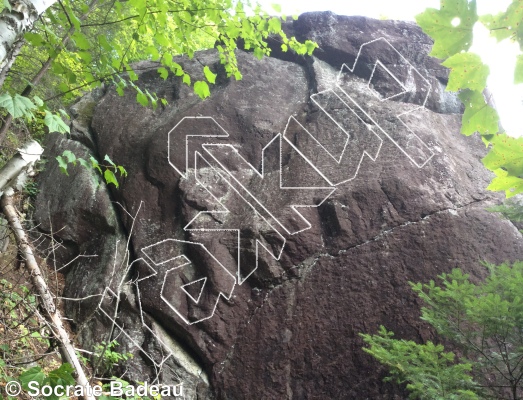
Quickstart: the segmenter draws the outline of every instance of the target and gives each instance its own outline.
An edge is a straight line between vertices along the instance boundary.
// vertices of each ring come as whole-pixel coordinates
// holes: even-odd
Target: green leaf
[[[523,54],[521,54],[517,56],[515,71],[514,78],[514,84],[516,84],[523,83]]]
[[[69,86],[64,82],[63,82],[58,85],[58,89],[64,93],[68,92],[69,90]]]
[[[274,17],[270,19],[268,23],[268,28],[269,32],[276,33],[280,32],[281,30],[281,22],[280,18]]]
[[[492,147],[489,153],[484,157],[482,161],[485,166],[492,171],[495,171],[501,168],[505,169],[509,175],[518,176],[523,175],[523,138],[514,138],[505,134],[500,134],[495,136],[491,139]]]
[[[51,68],[52,72],[58,75],[63,74],[65,71],[61,63],[56,60],[54,60],[51,65]]]
[[[523,192],[523,179],[515,176],[510,176],[506,170],[499,169],[494,171],[496,176],[487,188],[488,190],[495,191],[505,191],[506,197],[509,198],[515,195]]]
[[[75,13],[71,7],[69,2],[64,1],[63,4],[65,6],[65,10],[67,13],[67,17],[68,21],[71,21],[76,31],[79,31],[81,28],[81,22],[79,18],[77,17]]]
[[[209,68],[208,66],[205,66],[203,69],[204,74],[207,81],[213,84],[215,83],[215,80],[217,76],[217,74],[213,73]]]
[[[172,62],[170,66],[172,72],[174,72],[176,76],[182,76],[185,74],[182,67],[177,63],[176,62]]]
[[[106,169],[103,175],[105,180],[107,184],[114,184],[117,189],[119,186],[118,182],[114,173],[110,169]]]
[[[318,48],[318,44],[315,42],[308,40],[307,41],[306,39],[305,44],[307,51],[307,53],[309,56],[312,55],[313,51],[317,48]]]
[[[173,65],[173,56],[169,53],[164,53],[164,54],[162,57],[160,62],[161,62],[163,66],[170,67]]]
[[[169,40],[167,36],[161,33],[158,33],[154,35],[154,38],[159,45],[162,46],[168,47],[170,44]]]
[[[115,164],[110,158],[107,154],[106,154],[104,158],[104,161],[107,161],[110,165],[115,166]]]
[[[258,58],[258,60],[261,60],[265,54],[264,50],[261,48],[258,47],[254,49],[253,53],[256,58]]]
[[[113,46],[109,43],[105,35],[98,35],[97,37],[99,45],[106,51],[109,52],[113,50]]]
[[[166,68],[162,67],[161,67],[157,70],[160,75],[162,79],[166,80],[168,76],[168,70]]]
[[[131,81],[135,81],[138,80],[138,76],[134,70],[129,66],[128,65],[126,69],[129,76],[129,78]]]
[[[189,75],[185,73],[184,72],[182,80],[183,82],[184,83],[189,86],[191,85],[191,80],[190,75]]]
[[[68,133],[71,131],[68,125],[64,123],[63,119],[58,115],[54,114],[46,109],[45,114],[44,123],[49,128],[49,132]]]
[[[141,91],[137,91],[136,99],[138,103],[145,107],[148,105],[149,101],[147,95]]]
[[[513,0],[506,10],[496,15],[486,15],[481,17],[480,20],[490,32],[492,37],[494,37],[499,41],[511,37],[516,39],[520,43],[520,47],[522,47],[523,35],[523,26],[521,22],[523,19],[523,0]]]
[[[430,55],[439,58],[444,59],[465,50],[469,49],[472,43],[473,31],[473,27],[478,18],[476,10],[476,1],[460,0],[441,0],[440,5],[440,9],[429,8],[415,17],[416,21],[423,31],[434,39],[434,44]],[[459,24],[455,27],[453,22],[457,21],[456,18],[459,18]]]
[[[157,98],[151,94],[147,89],[145,93],[151,103],[153,110],[156,110],[157,106]]]
[[[28,370],[22,373],[19,377],[20,382],[24,390],[28,390],[29,389],[28,384],[33,381],[38,382],[40,386],[42,385],[46,377],[41,368],[39,367],[33,367]]]
[[[41,107],[44,106],[44,102],[40,97],[35,95],[33,98],[33,102],[35,103],[37,107]]]
[[[101,175],[102,173],[102,171],[97,160],[92,156],[90,156],[90,161],[93,169],[94,169],[98,170]]]
[[[27,42],[34,46],[40,46],[45,45],[45,41],[43,39],[41,35],[33,32],[28,32],[24,34],[24,38],[25,38]]]
[[[72,38],[76,44],[77,47],[82,50],[86,50],[90,49],[91,45],[85,35],[79,31],[75,31],[72,36]]]
[[[74,371],[73,367],[68,363],[64,363],[58,368],[49,372],[49,377],[51,381],[61,381],[60,384],[65,385],[75,385],[75,380],[72,375]]]
[[[271,6],[277,13],[281,13],[281,5],[279,4],[274,3],[272,4],[271,5]]]
[[[85,159],[81,158],[77,158],[77,160],[81,166],[85,167],[83,168],[91,169],[92,166],[90,165],[89,164]]]
[[[68,83],[73,84],[77,82],[77,76],[74,72],[70,71],[69,70],[66,74],[66,75],[68,82]]]
[[[24,117],[31,118],[33,117],[32,110],[37,108],[35,104],[28,98],[17,94],[12,98],[8,93],[4,93],[0,95],[0,107],[4,108],[15,118]]]
[[[202,99],[204,99],[210,96],[210,91],[208,86],[206,82],[204,81],[198,81],[194,83],[194,90],[197,95]]]
[[[120,176],[126,177],[128,175],[126,170],[123,166],[119,166],[117,167],[120,173]]]
[[[81,60],[88,64],[91,63],[92,59],[92,55],[89,52],[85,51],[80,51],[77,53]]]
[[[446,90],[449,91],[457,91],[465,88],[482,92],[485,87],[487,78],[489,74],[489,67],[482,63],[481,59],[477,54],[471,53],[460,53],[452,56],[441,64],[451,69]]]
[[[63,174],[68,175],[67,166],[68,165],[66,161],[61,156],[57,156],[56,159],[58,163],[60,169]]]
[[[66,150],[62,153],[62,157],[64,157],[66,158],[68,163],[73,163],[75,166],[76,162],[76,156],[70,150]]]
[[[158,50],[156,47],[157,46],[148,46],[146,49],[147,52],[149,53],[152,60],[157,60],[160,58]]]
[[[63,109],[59,109],[58,111],[62,116],[62,117],[67,119],[70,120],[70,117],[68,113]]]
[[[462,117],[462,122],[461,133],[468,136],[476,132],[482,134],[494,134],[498,132],[499,128],[498,124],[499,118],[497,111],[487,104],[482,93],[466,89],[462,91],[458,95],[466,108]]]

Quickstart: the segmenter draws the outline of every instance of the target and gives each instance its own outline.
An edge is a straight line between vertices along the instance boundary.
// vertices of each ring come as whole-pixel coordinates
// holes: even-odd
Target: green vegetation
[[[120,345],[115,339],[109,343],[103,341],[99,344],[94,346],[95,353],[93,357],[93,365],[98,367],[102,375],[106,375],[113,372],[114,368],[122,362],[126,361],[133,357],[132,353],[127,353],[123,354],[116,351],[116,348]]]
[[[184,55],[192,59],[198,50],[216,48],[227,77],[238,80],[242,78],[234,52],[240,44],[259,58],[270,54],[267,40],[271,34],[279,40],[283,51],[292,50],[300,54],[311,54],[317,45],[311,41],[299,42],[293,37],[288,38],[281,28],[282,20],[277,16],[270,16],[255,3],[248,0],[237,1],[231,0],[100,0],[80,1],[62,0],[51,6],[24,37],[25,41],[11,69],[0,71],[0,76],[5,75],[0,96],[0,117],[3,121],[0,131],[0,145],[10,147],[8,137],[14,119],[33,126],[34,138],[42,140],[41,123],[51,132],[68,133],[70,128],[67,123],[68,115],[63,109],[80,95],[103,84],[110,85],[122,96],[126,90],[133,92],[138,103],[156,108],[167,104],[167,100],[138,85],[138,75],[144,68],[155,69],[163,80],[174,77],[192,88],[203,99],[209,96],[217,75],[216,66],[202,64],[201,73],[203,79],[192,76],[178,63],[173,60],[173,56]],[[90,160],[86,162],[63,155],[58,160],[64,172],[69,164],[78,162],[83,166],[96,169],[108,184],[118,185],[115,172],[125,177],[124,167]],[[144,67],[133,63],[145,60],[153,62],[152,66]],[[279,13],[279,6],[274,6],[274,13]],[[35,121],[41,121],[40,126],[35,126]]]
[[[423,30],[435,40],[431,55],[444,59],[443,64],[451,69],[447,90],[457,92],[465,107],[462,122],[461,133],[468,135],[478,132],[490,150],[483,160],[484,165],[496,175],[488,188],[494,191],[505,191],[507,198],[523,192],[523,138],[515,138],[499,130],[499,117],[496,111],[489,105],[484,93],[489,72],[489,67],[483,63],[478,55],[468,52],[473,40],[473,26],[478,21],[484,25],[498,41],[506,39],[516,41],[523,51],[522,18],[523,0],[514,0],[505,11],[497,15],[477,15],[476,0],[441,0],[440,9],[429,9],[417,16],[416,20]],[[523,54],[519,54],[514,75],[514,84],[523,83]]]
[[[17,400],[21,398],[29,398],[23,393],[17,396],[9,396],[5,393],[8,382],[17,382],[26,393],[32,388],[28,386],[30,382],[37,382],[39,387],[48,386],[54,389],[60,385],[64,387],[77,385],[73,375],[74,371],[70,364],[61,362],[56,350],[56,342],[38,310],[38,305],[35,297],[27,286],[22,284],[16,286],[8,280],[0,279],[0,400]],[[132,358],[132,354],[128,353],[123,354],[116,351],[119,342],[114,340],[108,344],[104,342],[95,346],[95,351],[93,355],[92,365],[99,365],[99,375],[120,382],[124,392],[129,383],[122,379],[113,376],[115,369],[120,363]],[[60,397],[52,395],[39,397],[51,400],[67,399],[71,397]],[[103,395],[100,399],[111,400],[119,400],[114,397]],[[79,357],[86,366],[89,360],[84,357]],[[136,400],[146,400],[151,398],[134,396]],[[110,383],[104,383],[103,388],[108,390]],[[161,398],[157,396],[154,400]]]
[[[9,381],[17,381],[24,387],[33,378],[39,382],[57,384],[62,380],[74,381],[71,376],[71,370],[69,364],[62,364],[56,354],[54,339],[49,334],[49,330],[42,321],[37,311],[37,300],[25,284],[15,285],[7,279],[0,279],[0,388],[5,386]],[[16,400],[16,397],[6,396],[0,390],[0,399]]]
[[[369,347],[364,350],[389,367],[391,378],[406,384],[412,398],[427,399],[520,399],[523,393],[523,261],[512,264],[486,265],[491,275],[482,283],[472,283],[468,275],[455,268],[450,274],[439,275],[440,285],[431,280],[428,284],[411,284],[412,288],[424,302],[421,318],[433,326],[440,336],[448,340],[460,355],[444,351],[443,346],[431,343],[419,344],[409,341],[392,339],[392,333],[381,327],[377,335],[361,335]]]

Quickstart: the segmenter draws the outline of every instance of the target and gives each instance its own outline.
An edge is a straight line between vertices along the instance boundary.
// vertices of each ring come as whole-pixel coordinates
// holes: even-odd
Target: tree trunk
[[[6,74],[9,67],[12,63],[12,59],[16,58],[16,43],[26,31],[30,30],[33,25],[42,13],[57,0],[8,0],[11,5],[11,10],[5,8],[0,15],[0,73]]]
[[[49,69],[51,66],[53,60],[59,55],[61,51],[67,44],[69,42],[72,35],[76,30],[74,26],[71,26],[59,45],[55,50],[55,54],[47,59],[35,76],[32,79],[30,84],[25,87],[21,94],[23,96],[28,97],[35,86],[39,84],[40,81]],[[11,114],[8,114],[0,129],[0,146],[2,145],[7,135],[8,129],[10,128],[13,118]],[[19,49],[12,59],[10,63],[8,63],[5,69],[0,71],[0,88],[2,87],[5,77],[19,51]],[[93,10],[94,6],[97,4],[98,0],[92,0],[89,5],[88,11],[79,18],[80,21],[84,21]],[[1,79],[3,75],[4,79]]]
[[[68,334],[64,327],[61,314],[55,303],[52,295],[43,276],[25,232],[22,226],[12,202],[12,195],[28,174],[34,162],[38,160],[43,150],[37,142],[31,141],[19,150],[18,154],[9,161],[0,171],[0,180],[1,208],[15,237],[19,251],[23,258],[25,266],[29,271],[34,289],[38,295],[53,335],[59,342],[63,361],[69,363],[76,372],[75,378],[77,383],[85,388],[84,400],[95,400],[88,380]]]

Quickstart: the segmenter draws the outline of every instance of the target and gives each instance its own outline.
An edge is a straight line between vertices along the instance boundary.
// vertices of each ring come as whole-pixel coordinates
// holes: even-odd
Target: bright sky
[[[488,81],[488,86],[493,95],[502,123],[507,133],[513,136],[523,136],[523,85],[514,86],[513,81],[516,53],[518,53],[518,46],[507,40],[498,44],[495,39],[490,38],[488,31],[478,22],[474,34],[474,42],[471,50],[480,55],[484,63],[488,64],[491,70],[491,74]],[[289,15],[299,14],[303,12],[329,10],[341,15],[362,15],[374,18],[386,17],[390,19],[413,20],[416,15],[428,7],[439,8],[439,0],[404,0],[400,1],[382,0],[314,0],[258,0],[270,10],[271,3],[281,3],[283,13]],[[512,1],[508,0],[477,0],[478,15],[490,13],[494,14],[505,10]]]

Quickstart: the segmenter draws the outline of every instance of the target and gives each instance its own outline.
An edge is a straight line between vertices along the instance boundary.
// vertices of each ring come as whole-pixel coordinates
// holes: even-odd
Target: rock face
[[[227,79],[215,51],[198,52],[194,60],[178,59],[185,69],[198,78],[202,62],[219,74],[210,97],[203,102],[175,76],[162,81],[153,63],[141,62],[139,86],[168,99],[169,105],[153,110],[137,104],[131,91],[120,97],[110,88],[90,102],[82,100],[93,117],[88,117],[77,106],[73,139],[56,138],[46,152],[50,158],[66,149],[103,156],[107,154],[130,173],[117,190],[106,191],[88,170],[77,169],[66,178],[52,162],[43,174],[35,211],[44,231],[54,230],[64,242],[62,261],[79,254],[99,257],[81,257],[67,267],[65,297],[87,300],[65,302],[66,309],[85,347],[115,336],[125,349],[137,354],[127,368],[130,379],[182,383],[187,399],[405,399],[403,388],[381,382],[386,372],[361,350],[360,332],[375,332],[380,324],[402,337],[417,340],[434,339],[434,333],[418,319],[420,304],[407,282],[427,281],[458,266],[478,278],[486,276],[480,260],[497,263],[522,257],[521,235],[513,225],[484,210],[500,198],[484,189],[491,178],[479,161],[486,151],[479,139],[460,136],[460,102],[444,90],[448,71],[428,55],[432,43],[415,24],[337,16],[329,12],[305,14],[285,28],[299,39],[311,38],[320,45],[314,57],[297,57],[274,50],[274,57],[257,60],[251,53],[237,52],[243,80]]]

